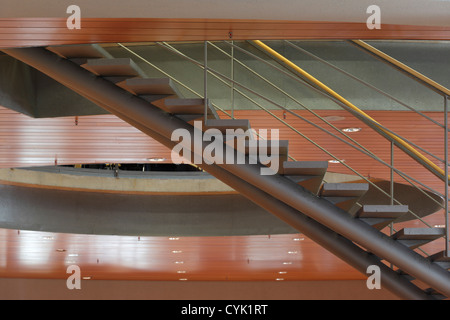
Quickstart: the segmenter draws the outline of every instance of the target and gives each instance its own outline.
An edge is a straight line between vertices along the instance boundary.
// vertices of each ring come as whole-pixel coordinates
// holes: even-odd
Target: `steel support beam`
[[[246,197],[262,208],[273,214],[312,240],[350,265],[363,274],[366,274],[368,267],[374,265],[380,267],[382,283],[384,287],[394,294],[403,299],[412,300],[434,300],[434,297],[426,293],[401,275],[389,268],[377,257],[367,252],[347,239],[338,234],[305,215],[296,210],[250,184],[215,165],[210,165],[204,164],[202,168]],[[115,115],[169,148],[173,148],[174,142],[143,126],[137,122],[120,113]],[[107,106],[99,104],[101,106],[108,110]]]
[[[277,175],[269,176],[260,175],[261,165],[235,165],[225,164],[218,166],[230,176],[239,177],[248,184],[293,208],[295,212],[299,211],[349,240],[357,243],[376,255],[391,262],[409,274],[421,280],[445,295],[450,296],[450,274],[440,267],[430,262],[418,254],[359,220],[351,217],[345,212],[339,209],[326,200],[316,197],[285,177]],[[64,61],[52,53],[42,48],[30,48],[26,49],[9,49],[4,52],[32,66],[63,84],[73,88],[78,92],[107,106],[115,114],[121,114],[134,121],[145,128],[150,128],[156,134],[166,139],[170,139],[172,132],[180,128],[187,130],[193,137],[195,128],[181,120],[167,114],[143,100],[124,91],[119,89],[112,83],[96,76],[69,61]],[[286,221],[290,221],[291,217],[278,210],[279,217]],[[204,142],[203,148],[208,145]]]

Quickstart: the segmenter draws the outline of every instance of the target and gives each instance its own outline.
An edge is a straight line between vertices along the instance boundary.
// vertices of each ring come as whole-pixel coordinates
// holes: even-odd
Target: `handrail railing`
[[[229,78],[222,74],[208,67],[208,72],[221,82],[228,86],[232,83],[237,86],[259,97],[273,105],[279,108],[289,112],[308,123],[340,140],[341,141],[355,148],[353,145],[331,133],[325,129],[296,114],[275,102],[265,97],[257,92],[234,80]],[[321,150],[337,161],[340,161],[339,158],[296,129],[279,117],[240,90],[235,88],[238,93],[267,113],[301,136]],[[161,44],[156,43],[193,63],[202,69],[204,68],[204,64],[184,54],[166,43]],[[369,179],[361,174],[356,170],[345,163],[341,162],[344,166],[371,185],[386,196],[390,196],[390,195]],[[395,168],[391,168],[394,170],[414,187],[439,205],[442,205],[415,185],[405,177],[406,174]],[[389,166],[388,164],[369,151],[367,152],[360,149],[360,151],[367,155],[371,156],[385,165]],[[432,227],[418,215],[410,209],[409,212],[428,227]],[[400,205],[403,204],[394,198],[395,203]]]
[[[235,45],[231,45],[231,46],[258,60],[262,62],[281,73],[289,77],[293,80],[298,82],[319,94],[334,102],[336,104],[348,111],[365,123],[373,128],[376,123],[368,119],[362,119],[358,117],[359,115],[353,112],[353,111],[340,101],[324,92],[324,91],[317,88],[305,80],[292,73],[287,70],[282,69],[272,64],[267,61],[262,59],[254,54],[240,47]],[[408,143],[433,157],[439,161],[444,162],[444,160],[440,158],[426,150],[414,143],[404,137],[400,137]],[[377,124],[377,126],[382,128],[388,132],[396,134],[381,124]],[[299,105],[303,106],[302,104]]]
[[[267,98],[242,84],[208,67],[206,71],[234,90],[285,125],[336,160],[340,161],[339,158],[293,127],[285,121],[237,88],[236,87],[242,88],[247,91],[255,95],[277,107],[286,111],[290,112],[295,115],[292,111]],[[435,201],[438,205],[443,206],[436,201],[422,190],[406,178],[403,173],[392,165],[390,165],[385,162],[368,150],[364,148],[358,150],[360,151],[387,166],[394,172],[394,171],[400,175],[414,187],[426,194],[431,199]],[[346,167],[367,182],[373,186],[385,195],[391,198],[392,203],[401,204],[398,200],[393,198],[393,193],[390,194],[385,191],[344,162],[340,162]],[[156,43],[164,48],[173,52],[197,65],[199,67],[205,69],[205,64],[197,61],[187,56],[178,50],[166,43]],[[145,62],[156,68],[159,71],[173,79],[173,77],[144,58],[138,55],[131,50],[122,45],[118,44],[129,51]],[[322,131],[323,131],[357,149],[359,148],[319,126]],[[432,227],[414,212],[409,210],[410,213],[429,227]],[[306,119],[300,116],[298,117],[308,123],[317,127],[317,125]],[[233,60],[241,64],[238,60],[233,57]],[[227,116],[234,117],[228,113],[224,112]],[[222,111],[224,110],[214,105],[212,105]],[[191,89],[190,92],[196,92]],[[197,96],[201,96],[198,92]],[[436,193],[434,190],[430,189]]]
[[[359,149],[346,141],[344,141],[338,137],[320,127],[319,129],[329,134],[350,146],[363,153],[378,161],[384,165],[394,170],[397,174],[414,187],[423,192],[423,190],[414,185],[411,180],[417,183],[423,187],[440,196],[440,197],[444,197],[444,195],[430,187],[402,172],[395,168],[393,168],[370,151],[363,147],[364,148]],[[235,45],[232,46],[250,56],[268,65],[278,71],[288,76],[309,88],[328,98],[345,109],[345,105],[333,98],[327,95],[320,90],[312,86],[308,83],[296,76],[274,65]],[[288,109],[274,102],[269,102],[276,106],[305,121],[311,124],[309,121]],[[318,118],[328,124],[329,122],[324,119],[314,112],[311,112]],[[295,99],[294,101],[304,108],[309,111],[306,106],[300,103]],[[410,142],[405,138],[403,137],[401,138],[412,144],[412,142]],[[443,206],[433,199],[431,200],[435,201],[438,205]],[[383,127],[385,130],[390,131],[388,128]],[[350,140],[355,141],[354,139],[349,138]],[[287,97],[291,97],[291,95],[287,95]],[[342,134],[347,137],[349,135]],[[430,198],[430,196],[426,194],[426,196]],[[358,146],[362,146],[361,145],[357,143]],[[366,121],[370,124],[369,120]],[[425,149],[424,152],[428,152]],[[332,124],[331,126],[335,128]],[[429,155],[436,156],[431,154]],[[362,149],[366,151],[362,151]]]
[[[378,122],[356,106],[323,83],[301,68],[259,40],[254,40],[251,42],[275,59],[281,62],[311,82],[318,87],[325,91],[331,96],[337,99],[364,119],[370,120],[380,130],[376,130],[380,133],[380,131],[394,140],[398,146],[415,160],[421,164],[440,179],[445,181],[445,172],[438,166],[426,157],[397,135],[387,131],[383,127],[379,126]]]
[[[432,122],[442,128],[444,128],[444,125],[435,120],[421,112],[410,106],[404,102],[371,84],[338,67],[335,65],[323,59],[301,47],[297,45],[292,43],[291,41],[285,40],[284,42],[293,48],[332,68],[337,71],[360,83],[369,88],[385,96],[406,108],[416,113]],[[441,161],[443,160],[434,157]]]
[[[353,148],[378,161],[392,170],[418,190],[437,204],[437,205],[442,206],[441,204],[420,188],[414,185],[413,181],[419,184],[423,187],[440,196],[443,197],[445,196],[439,192],[395,168],[387,163],[349,136],[312,110],[310,109],[292,96],[274,84],[240,61],[235,59],[237,63],[253,74],[257,76],[295,102],[300,106],[331,127],[356,144],[356,146],[351,144],[321,127],[292,111],[279,104],[261,97],[263,99],[298,118],[299,118],[311,125],[325,132],[335,138],[345,143]],[[223,50],[211,43],[211,45],[227,56],[230,56]],[[242,50],[243,52],[248,53],[247,51]],[[257,95],[257,93],[251,92]]]
[[[361,40],[352,40],[351,42],[357,45],[370,52],[376,56],[390,63],[396,67],[426,84],[443,95],[450,96],[450,91],[449,89],[426,76],[403,63],[397,60],[392,57]]]

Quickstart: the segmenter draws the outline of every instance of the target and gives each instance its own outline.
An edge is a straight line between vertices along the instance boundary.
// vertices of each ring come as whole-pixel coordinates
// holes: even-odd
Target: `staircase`
[[[258,176],[258,171],[264,164],[253,166],[245,165],[201,166],[206,170],[284,220],[312,239],[316,239],[328,249],[359,269],[363,274],[368,263],[378,262],[382,270],[382,282],[400,296],[407,299],[445,299],[450,296],[450,260],[442,251],[426,259],[412,250],[446,235],[443,228],[405,228],[389,237],[382,229],[408,213],[408,207],[403,205],[358,205],[358,200],[369,190],[366,183],[324,183],[323,179],[329,163],[322,161],[288,161],[288,141],[280,141],[278,158],[280,170],[273,176]],[[250,129],[249,120],[221,119],[208,100],[184,98],[173,81],[166,78],[156,79],[146,78],[144,72],[129,58],[114,59],[99,45],[75,45],[40,48],[4,50],[10,55],[27,63],[75,90],[149,135],[169,146],[170,129],[181,126],[193,131],[193,121],[205,121],[203,130],[214,128],[224,133],[226,129]],[[102,87],[95,88],[93,82],[101,82],[101,86],[115,96],[96,96],[95,90],[102,91]],[[430,288],[421,289],[415,284],[416,279]],[[247,156],[251,153],[251,146],[247,141],[245,152]],[[305,226],[313,226],[320,229],[320,234],[312,231]],[[146,117],[138,116],[139,112],[143,113],[152,112]],[[223,148],[230,148],[230,143],[226,140]],[[72,72],[80,75],[72,78]],[[115,108],[120,104],[124,109]],[[357,252],[358,259],[353,259]],[[126,108],[130,105],[130,113]],[[205,106],[207,111],[205,120]]]

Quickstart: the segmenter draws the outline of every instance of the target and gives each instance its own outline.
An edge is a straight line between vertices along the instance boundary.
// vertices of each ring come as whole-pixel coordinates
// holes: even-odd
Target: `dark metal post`
[[[208,73],[208,69],[207,58],[208,60],[207,51],[207,41],[204,41],[204,122],[206,126],[208,111],[208,87],[207,83]]]
[[[445,159],[445,218],[446,238],[445,236],[446,241],[445,248],[446,256],[450,258],[450,252],[449,243],[450,239],[449,234],[449,198],[448,181],[449,183],[448,174],[448,144],[448,96],[444,95],[444,141],[445,147],[444,145]]]
[[[235,92],[234,73],[234,49],[233,42],[232,40],[231,53],[231,77],[230,77],[233,81],[231,84],[231,118],[234,119],[234,107],[235,101],[234,103]]]

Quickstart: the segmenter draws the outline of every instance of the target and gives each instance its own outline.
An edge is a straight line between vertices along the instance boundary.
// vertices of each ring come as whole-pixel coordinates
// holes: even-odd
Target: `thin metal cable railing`
[[[306,82],[311,84],[319,90],[336,99],[344,104],[346,110],[352,113],[362,121],[369,120],[373,120],[368,122],[370,125],[377,133],[391,141],[395,141],[398,147],[418,163],[442,180],[448,181],[448,177],[444,177],[444,170],[436,164],[416,150],[416,149],[400,137],[400,135],[388,132],[374,119],[355,105],[325,84],[269,46],[259,40],[252,40],[251,43],[275,61],[283,65],[288,69]]]
[[[314,91],[320,95],[330,100],[352,114],[363,122],[371,126],[373,130],[377,130],[377,127],[382,129],[391,134],[399,136],[396,133],[379,123],[377,123],[370,119],[363,118],[343,103],[327,93],[312,85],[303,79],[299,77],[285,69],[279,67],[242,48],[235,45],[231,45],[236,49],[265,64],[287,76],[291,79]],[[406,142],[415,147],[435,158],[441,161],[443,160],[426,150],[404,137],[398,136]]]
[[[138,54],[127,47],[120,43],[116,43],[118,45],[141,60],[152,67],[156,70],[162,74],[166,76],[196,96],[203,99],[205,97],[180,81],[151,62]],[[231,117],[231,115],[220,107],[213,103],[212,102],[213,107],[227,115]]]
[[[356,174],[383,193],[388,197],[388,193],[383,190],[371,181],[352,168],[346,164],[340,161],[337,157],[305,135],[300,132],[293,127],[289,124],[265,108],[260,104],[238,89],[234,89],[239,93],[247,99],[256,105],[276,119],[281,122],[321,150],[326,153],[331,157],[340,162],[350,170]],[[243,85],[209,68],[205,65],[183,54],[183,53],[169,45],[165,44],[163,45],[175,53],[192,62],[201,68],[206,69],[207,73],[211,73],[214,77],[218,79],[229,86],[228,81],[239,87],[241,87],[250,92],[266,100],[272,104],[277,106],[283,108],[283,107],[259,94]],[[426,222],[414,212],[410,209],[407,211],[410,213],[429,228],[434,228]],[[426,251],[419,247],[416,249],[420,251],[426,256],[431,256]],[[402,203],[395,199],[391,199],[392,202],[401,205]],[[391,229],[391,233],[397,231],[392,225]],[[439,205],[442,205],[438,202],[435,202]],[[419,190],[423,192],[420,188]],[[431,199],[435,201],[432,197]],[[226,80],[220,79],[222,78]]]
[[[444,196],[432,188],[413,178],[395,168],[393,168],[388,164],[375,155],[364,147],[360,149],[356,148],[359,151],[365,154],[370,156],[374,159],[391,168],[398,174],[406,181],[413,186],[431,200],[434,201],[437,205],[442,206],[442,204],[423,191],[422,189],[417,187],[412,181],[414,181],[419,184],[423,187],[436,194],[443,197]],[[317,127],[317,125],[313,124],[308,120],[302,117],[288,109],[276,103],[271,103],[282,109],[303,120]],[[312,112],[317,118],[324,119],[318,115],[314,112]],[[330,134],[334,137],[342,141],[343,140],[336,136],[332,134]],[[267,83],[272,84],[276,88],[280,89],[271,83],[272,82],[267,81]],[[353,146],[344,141],[343,142],[355,148],[355,146]],[[249,68],[253,73],[257,73],[250,68]],[[303,104],[299,104],[303,107],[306,108]],[[325,123],[329,123],[328,121],[324,120]],[[268,80],[262,77],[260,77],[264,80]],[[340,131],[340,130],[333,126],[331,127],[335,128]],[[355,140],[350,138],[351,140],[356,142]],[[360,147],[362,146],[358,143],[357,143]],[[321,127],[318,129],[323,130]],[[344,136],[349,136],[344,134]]]
[[[283,73],[287,75],[302,84],[324,96],[331,100],[353,114],[357,117],[359,116],[351,111],[343,104],[339,101],[332,97],[331,97],[322,91],[312,86],[308,83],[303,81],[294,75],[268,62],[249,52],[244,49],[237,47],[239,50],[253,57]],[[412,177],[400,172],[394,168],[398,174],[410,184],[413,185],[411,181],[407,180],[409,179],[413,181],[432,192],[440,196],[441,198],[445,196],[443,195],[429,186],[424,184],[416,179],[412,178]],[[387,128],[381,125],[386,131],[395,134]],[[402,138],[409,143],[410,141],[403,137]],[[419,188],[420,191],[423,192],[423,190]],[[410,143],[414,146],[416,144]],[[425,149],[424,152],[428,152]],[[385,163],[383,164],[389,166]],[[375,122],[372,123],[375,125]],[[438,205],[442,206],[441,204]]]
[[[234,58],[237,63],[276,89],[295,102],[300,106],[309,112],[353,142],[361,149],[356,149],[368,155],[387,166],[394,170],[398,174],[401,176],[409,183],[413,186],[415,186],[412,181],[414,181],[419,184],[423,187],[438,195],[443,197],[442,194],[419,181],[401,172],[395,168],[393,168],[355,140],[350,137],[349,136],[312,110],[307,107],[288,93],[274,84],[240,61]],[[280,108],[296,117],[297,117],[307,122],[312,125],[317,126],[306,119],[302,117],[288,109],[278,104],[275,105]],[[431,197],[421,189],[417,187],[418,190],[428,197],[437,204],[442,205]],[[230,55],[223,50],[213,44],[210,44],[224,54],[230,57]],[[340,138],[333,135],[333,137],[338,139]]]
[[[262,109],[278,120],[311,143],[337,161],[340,161],[338,157],[331,153],[308,137],[274,114],[250,97],[241,91],[237,91],[250,101],[256,104]],[[213,70],[208,68],[208,72],[217,77],[226,79],[222,81],[229,86],[228,82],[233,83],[237,86],[245,89],[254,94],[258,95],[259,94],[241,84]],[[344,166],[376,188],[381,192],[387,196],[391,196],[389,194],[380,188],[378,186],[351,167],[348,164],[341,162]],[[177,50],[172,50],[173,52],[186,57],[190,61],[194,63],[200,67],[204,67],[203,64],[193,59],[186,56]],[[410,210],[410,213],[429,227],[432,227],[424,221],[415,213]],[[270,102],[276,105],[276,103],[266,98]],[[401,204],[398,200],[394,200],[397,204]],[[169,47],[166,48],[170,49]]]
[[[304,54],[309,56],[318,61],[349,77],[352,79],[377,92],[394,101],[404,107],[416,113],[432,122],[442,128],[446,127],[442,124],[407,104],[399,99],[386,92],[367,82],[346,71],[327,61],[323,59],[303,48],[287,40],[284,40],[285,43],[296,50]]]

